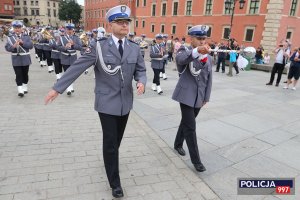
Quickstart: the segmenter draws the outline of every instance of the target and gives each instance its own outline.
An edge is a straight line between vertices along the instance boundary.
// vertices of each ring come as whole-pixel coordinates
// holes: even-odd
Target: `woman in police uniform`
[[[185,152],[182,146],[185,139],[186,141],[192,162],[197,171],[202,172],[206,170],[200,159],[200,157],[197,143],[196,130],[196,118],[201,108],[209,101],[212,83],[212,59],[210,55],[208,55],[209,51],[209,47],[205,41],[207,34],[208,26],[198,25],[191,28],[188,33],[191,37],[191,46],[189,47],[181,46],[178,51],[176,57],[177,69],[179,73],[180,77],[173,94],[172,99],[179,102],[181,111],[182,118],[178,130],[174,144],[174,148],[180,155],[184,156]]]
[[[25,93],[29,92],[28,91],[28,87],[27,86],[29,78],[28,77],[29,66],[31,63],[31,59],[29,50],[33,48],[33,43],[30,37],[22,32],[23,23],[19,21],[13,21],[12,24],[13,29],[13,33],[7,38],[7,42],[5,46],[6,51],[11,52],[12,62],[13,67],[16,75],[16,81],[18,93],[18,96],[23,97]]]

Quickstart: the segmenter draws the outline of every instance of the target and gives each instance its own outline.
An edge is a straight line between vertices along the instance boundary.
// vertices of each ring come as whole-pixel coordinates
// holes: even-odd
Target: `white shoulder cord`
[[[121,65],[117,66],[113,69],[112,70],[110,65],[106,66],[106,65],[103,59],[102,50],[100,44],[99,40],[98,42],[97,40],[97,50],[99,58],[99,61],[101,66],[105,73],[107,73],[109,75],[114,75],[118,73],[119,70],[121,75],[122,81],[124,81],[123,74],[121,69]],[[96,61],[97,63],[97,58]]]

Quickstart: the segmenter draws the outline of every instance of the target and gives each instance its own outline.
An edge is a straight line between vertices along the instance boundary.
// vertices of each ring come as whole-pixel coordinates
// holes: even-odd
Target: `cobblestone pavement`
[[[29,93],[23,98],[17,97],[17,90],[14,80],[14,74],[11,64],[10,55],[3,50],[4,43],[0,42],[0,83],[1,87],[0,108],[0,200],[103,200],[112,199],[111,192],[107,182],[102,155],[102,136],[100,124],[97,113],[93,109],[94,96],[93,91],[94,84],[93,75],[82,75],[75,83],[75,93],[71,98],[65,94],[61,95],[51,105],[44,106],[44,97],[55,81],[55,74],[48,74],[47,69],[39,66],[36,59],[32,56],[33,63],[30,67]],[[215,200],[220,199],[198,175],[185,164],[183,160],[179,158],[164,140],[155,133],[136,112],[132,110],[120,151],[120,175],[125,194],[123,199],[134,200],[166,200],[173,199],[184,200],[188,199],[201,200]]]

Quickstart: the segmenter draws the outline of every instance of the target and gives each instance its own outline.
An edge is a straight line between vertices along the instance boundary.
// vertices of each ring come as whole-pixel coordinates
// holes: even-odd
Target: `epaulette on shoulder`
[[[139,45],[139,44],[131,40],[128,40],[128,41],[137,45]]]

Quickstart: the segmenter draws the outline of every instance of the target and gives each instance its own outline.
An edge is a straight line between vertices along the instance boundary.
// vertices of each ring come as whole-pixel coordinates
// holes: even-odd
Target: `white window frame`
[[[166,1],[162,1],[161,3],[161,16],[165,16],[163,17],[167,16],[167,3]],[[165,15],[162,15],[163,13],[162,14],[163,8],[163,4],[165,4],[166,6],[166,11]]]
[[[172,11],[171,16],[178,16],[179,5],[179,1],[178,0],[174,0],[173,2],[172,0]],[[177,2],[178,4],[177,11],[177,15],[174,15],[174,3]]]
[[[184,15],[187,16],[192,16],[193,15],[193,11],[192,13],[193,9],[192,11],[193,5],[193,1],[191,0],[186,0],[185,4],[185,8]],[[190,1],[191,1],[191,14],[189,15],[187,15],[186,11],[187,13],[187,2]]]
[[[230,29],[230,26],[226,26],[228,25],[222,27],[222,38],[220,39],[224,39],[228,40],[228,38],[224,38],[225,29],[227,28]]]
[[[151,15],[150,16],[152,17],[156,17],[157,15],[157,4],[156,3],[152,3],[151,6]],[[154,16],[152,15],[153,13],[153,5],[155,5],[155,15]]]
[[[172,35],[176,34],[177,30],[177,24],[171,24],[171,31],[170,31]],[[174,34],[173,32],[173,28],[175,25],[175,30],[176,30]]]

